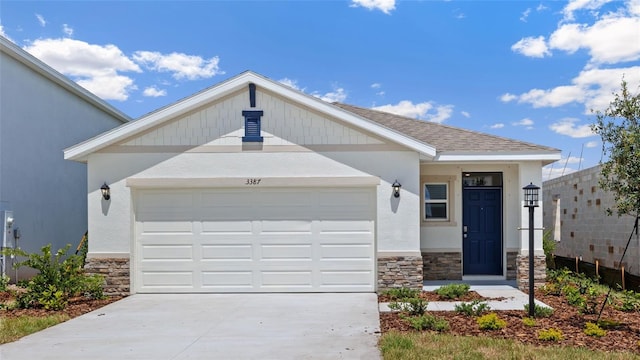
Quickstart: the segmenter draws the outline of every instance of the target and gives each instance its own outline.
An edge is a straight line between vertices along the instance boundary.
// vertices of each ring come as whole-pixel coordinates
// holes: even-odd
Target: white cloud
[[[437,105],[437,106],[430,102],[425,102],[414,104],[412,101],[404,100],[395,105],[391,105],[391,104],[373,107],[372,109],[391,113],[403,116],[441,123],[450,118],[453,112],[453,105]]]
[[[395,10],[395,0],[352,0],[351,7],[362,7],[366,8],[370,10],[378,9],[386,14],[390,14],[391,10]]]
[[[158,89],[157,87],[153,86],[144,89],[143,94],[144,96],[151,97],[159,97],[166,96],[167,94],[166,90],[162,89]]]
[[[607,3],[614,0],[571,0],[563,10],[564,18],[565,21],[571,21],[575,20],[574,12],[581,10],[594,10],[598,9]]]
[[[531,12],[531,8],[527,8],[522,14],[520,18],[521,21],[523,22],[527,22],[527,19]]]
[[[47,23],[45,19],[42,15],[36,13],[35,15],[38,21],[42,27],[45,27]]]
[[[505,124],[503,123],[498,123],[491,125],[490,128],[493,129],[497,129],[504,128]]]
[[[570,156],[566,158],[562,158],[561,160],[557,161],[562,164],[580,164],[584,159],[580,157],[576,157]]]
[[[313,93],[312,95],[319,98],[324,101],[331,103],[336,102],[343,102],[347,98],[347,94],[344,88],[336,88],[332,91],[324,94],[324,95],[316,93]]]
[[[640,59],[640,17],[609,17],[598,21],[591,26],[583,24],[566,24],[557,29],[549,38],[549,46],[554,49],[562,50],[571,54],[581,49],[587,49],[590,55],[592,64],[613,64],[628,61],[634,61]]]
[[[518,99],[518,96],[513,94],[508,93],[504,93],[500,98],[501,101],[504,102],[509,102]]]
[[[551,56],[551,53],[548,48],[543,36],[536,37],[529,37],[523,38],[513,45],[512,44],[511,50],[526,56],[531,57],[542,58],[546,56]]]
[[[277,81],[296,90],[300,91],[304,91],[304,89],[299,87],[297,83],[297,80],[290,79],[285,77],[285,78],[279,80]]]
[[[0,26],[0,36],[2,36],[12,41],[10,37],[5,33],[4,28],[1,23]]]
[[[25,47],[25,50],[65,75],[69,76],[82,86],[101,98],[109,100],[127,100],[130,91],[135,89],[132,79],[117,72],[141,72],[139,66],[126,57],[119,48],[114,45],[96,45],[67,38],[62,39],[40,39]]]
[[[510,123],[514,126],[523,126],[529,128],[534,124],[534,121],[530,119],[526,118],[522,119],[522,120],[515,122]]]
[[[592,132],[589,124],[577,125],[576,123],[580,120],[573,118],[564,118],[548,126],[553,131],[559,134],[568,136],[574,138],[583,138],[592,136],[596,135]]]
[[[632,89],[640,86],[640,66],[633,66],[635,67],[603,69],[590,69],[584,70],[576,77],[571,81],[572,85],[563,85],[550,89],[533,89],[523,94],[519,95],[506,94],[501,97],[503,101],[507,100],[510,101],[516,99],[521,103],[528,103],[537,108],[542,107],[557,107],[573,103],[583,103],[585,106],[585,113],[590,113],[591,109],[600,110],[605,109],[613,98],[612,93],[620,91],[620,83],[623,77]]]
[[[67,36],[71,37],[73,35],[74,31],[73,29],[66,24],[63,24],[63,31]]]
[[[470,113],[465,111],[461,111],[461,114],[466,118],[470,118],[471,114],[470,116]]]
[[[536,11],[543,11],[547,9],[549,9],[541,3],[536,7]]]
[[[191,55],[180,53],[162,54],[158,52],[144,51],[136,51],[133,56],[134,61],[146,67],[146,68],[160,72],[168,72],[172,73],[172,77],[178,80],[185,79],[190,80],[194,80],[212,77],[223,73],[219,68],[219,59],[217,56],[209,59],[205,59],[199,56]]]
[[[374,89],[378,89],[381,88],[381,84],[379,83],[374,83],[369,86]]]
[[[598,147],[600,143],[597,141],[590,141],[586,143],[585,142],[585,147],[589,148],[593,148]]]

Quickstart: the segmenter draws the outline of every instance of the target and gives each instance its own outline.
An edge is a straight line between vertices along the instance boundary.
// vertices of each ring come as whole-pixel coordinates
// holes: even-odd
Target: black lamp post
[[[524,199],[525,203],[524,207],[528,207],[529,211],[529,288],[529,316],[534,317],[535,313],[534,284],[534,211],[535,207],[538,207],[539,195],[539,187],[531,183],[524,187]]]

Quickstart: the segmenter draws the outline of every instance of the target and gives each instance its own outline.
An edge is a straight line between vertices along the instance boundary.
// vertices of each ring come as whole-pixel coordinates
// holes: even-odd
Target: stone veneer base
[[[519,290],[528,290],[529,284],[529,256],[519,255],[517,257],[517,282]],[[539,287],[545,284],[546,278],[546,259],[544,255],[534,255],[534,287]]]
[[[422,252],[423,264],[423,268],[424,280],[462,280],[462,254],[459,252]]]
[[[517,260],[518,252],[516,251],[514,252],[507,252],[506,263],[507,261],[506,274],[506,280],[516,280],[517,278]]]
[[[391,288],[396,288],[405,287],[409,288],[422,289],[423,285],[423,266],[422,257],[418,256],[396,256],[392,257],[381,257],[377,259],[378,269],[378,277],[377,282],[379,291]]]
[[[85,272],[88,274],[98,274],[104,276],[105,280],[104,291],[105,295],[112,296],[122,296],[130,294],[130,260],[127,258],[87,258],[85,266]]]

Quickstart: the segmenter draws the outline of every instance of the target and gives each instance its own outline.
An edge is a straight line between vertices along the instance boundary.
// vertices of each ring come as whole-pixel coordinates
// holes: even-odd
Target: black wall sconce
[[[399,198],[400,196],[400,189],[402,185],[396,179],[392,185],[393,193],[393,194],[395,198]]]
[[[102,194],[102,196],[104,199],[105,200],[109,200],[110,198],[110,187],[104,182],[100,189]]]

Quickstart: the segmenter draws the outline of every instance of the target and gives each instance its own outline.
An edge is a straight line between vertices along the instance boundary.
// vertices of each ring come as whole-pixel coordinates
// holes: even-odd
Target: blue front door
[[[503,275],[502,256],[502,188],[464,188],[463,194],[463,275]]]

